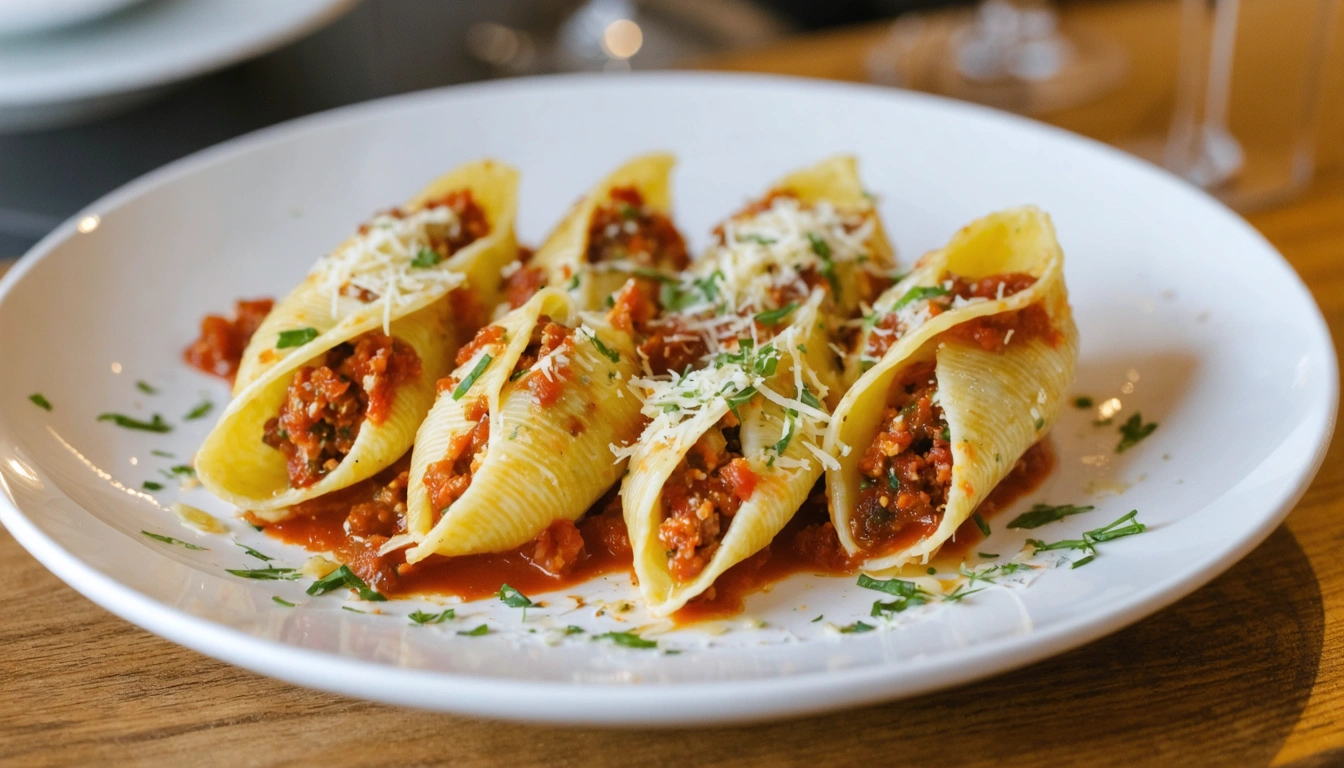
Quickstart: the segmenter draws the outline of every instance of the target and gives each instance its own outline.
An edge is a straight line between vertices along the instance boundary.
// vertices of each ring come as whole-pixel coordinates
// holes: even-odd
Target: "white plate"
[[[722,723],[815,712],[914,694],[1000,672],[1085,643],[1156,611],[1208,581],[1256,546],[1289,511],[1320,464],[1338,404],[1336,361],[1324,322],[1308,292],[1274,249],[1222,205],[1168,175],[1096,143],[994,111],[896,91],[784,79],[686,74],[522,80],[429,92],[331,112],[244,137],[163,168],[94,204],[83,235],[74,219],[47,238],[4,280],[0,300],[0,349],[7,366],[0,388],[0,475],[11,504],[0,506],[0,517],[21,543],[62,579],[109,610],[176,642],[264,674],[354,696],[441,710],[538,721],[616,724]],[[1092,413],[1069,409],[1055,432],[1061,465],[1041,489],[1020,502],[1095,503],[1099,509],[1029,533],[1067,539],[1136,508],[1150,532],[1108,543],[1087,568],[1049,570],[1025,590],[993,589],[878,632],[839,636],[823,627],[865,619],[875,596],[849,580],[799,576],[749,600],[745,617],[724,623],[727,633],[685,629],[659,639],[674,655],[589,641],[592,632],[641,626],[639,611],[578,609],[562,594],[527,616],[492,599],[458,607],[459,618],[432,627],[411,626],[404,614],[425,604],[385,603],[383,616],[351,614],[335,594],[305,601],[303,583],[242,581],[221,570],[259,565],[225,538],[195,534],[136,487],[173,461],[150,455],[151,448],[189,456],[210,425],[180,420],[204,390],[218,402],[225,389],[178,362],[201,314],[226,309],[235,297],[281,293],[369,213],[400,200],[441,171],[469,159],[495,155],[523,169],[521,233],[535,243],[582,189],[632,153],[663,147],[678,152],[677,218],[699,246],[713,222],[786,170],[838,151],[855,151],[906,263],[982,213],[1021,203],[1037,203],[1053,213],[1067,256],[1067,276],[1084,344],[1076,392],[1123,401],[1122,418],[1137,410],[1162,426],[1135,449],[1115,455],[1116,427],[1093,427]],[[179,427],[169,435],[128,432],[94,419],[104,411],[161,412]],[[994,519],[996,531],[978,550],[1014,554],[1028,534],[1003,528],[1017,508]],[[233,521],[235,536],[290,566],[305,558]],[[634,594],[620,576],[581,589],[590,601]],[[552,647],[527,630],[570,624],[589,630]],[[141,529],[172,535],[210,549],[193,551],[148,540]],[[198,489],[181,494],[197,505],[225,512]],[[455,635],[484,622],[494,630],[486,638]],[[26,400],[37,391],[56,406],[49,414]],[[137,378],[164,388],[156,397],[136,392]],[[156,495],[165,505],[179,496],[174,487]],[[272,595],[305,605],[282,608]]]
[[[353,6],[356,0],[154,0],[87,23],[26,36],[8,36],[0,41],[0,130],[27,130],[101,116],[149,97],[168,85],[266,53],[325,25]],[[57,6],[75,8],[92,3],[63,2]]]

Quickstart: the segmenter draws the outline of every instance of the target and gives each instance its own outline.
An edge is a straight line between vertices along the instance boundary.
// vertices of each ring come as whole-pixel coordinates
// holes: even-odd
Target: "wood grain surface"
[[[881,765],[899,763],[951,765],[1344,765],[1344,559],[1344,449],[1335,441],[1317,478],[1288,521],[1246,559],[1214,582],[1161,613],[1091,645],[1007,675],[951,691],[824,717],[754,727],[695,731],[611,731],[520,726],[399,709],[296,688],[223,664],[168,643],[104,612],[55,579],[0,530],[0,554],[9,607],[0,628],[0,764],[9,765],[477,765]],[[1338,340],[1344,333],[1344,57],[1336,44],[1323,127],[1323,172],[1309,191],[1289,204],[1252,215],[1249,220],[1281,250],[1311,288]],[[863,50],[883,31],[867,29],[808,39],[703,65],[861,79]],[[1064,126],[1110,140],[1152,118],[1140,105],[1158,102],[1164,80],[1152,72],[1146,85],[1127,84],[1113,99],[1051,118]],[[1137,51],[1159,58],[1172,52],[1152,41],[1151,29],[1174,22],[1166,3],[1116,3],[1068,7]]]

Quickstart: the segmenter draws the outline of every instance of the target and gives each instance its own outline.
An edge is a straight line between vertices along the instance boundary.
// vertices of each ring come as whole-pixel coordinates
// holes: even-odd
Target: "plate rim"
[[[1157,612],[1200,588],[1241,560],[1271,534],[1306,492],[1324,460],[1336,423],[1339,397],[1338,362],[1328,324],[1308,287],[1279,251],[1243,219],[1213,197],[1162,170],[1106,144],[1038,121],[942,97],[863,84],[765,74],[694,72],[629,73],[617,81],[608,75],[581,74],[553,75],[458,85],[397,95],[311,114],[244,134],[186,156],[136,178],[87,205],[32,247],[0,282],[1,303],[31,268],[77,231],[77,222],[86,215],[110,211],[154,188],[275,140],[296,139],[306,132],[372,117],[383,111],[473,92],[627,83],[633,78],[655,84],[708,82],[752,87],[761,83],[824,90],[849,91],[881,98],[918,102],[1031,127],[1110,156],[1170,185],[1173,179],[1214,207],[1217,215],[1278,258],[1270,260],[1310,306],[1314,335],[1321,348],[1326,397],[1303,419],[1313,430],[1314,452],[1286,478],[1269,511],[1218,555],[1192,562],[1098,613],[1087,613],[1026,634],[997,639],[938,656],[870,664],[843,670],[810,672],[765,679],[679,683],[582,683],[520,680],[404,668],[295,647],[257,637],[160,603],[87,564],[58,544],[7,497],[0,496],[0,520],[26,550],[66,584],[113,614],[175,643],[242,668],[302,686],[391,704],[535,723],[638,727],[667,727],[754,722],[807,715],[905,698],[994,676],[1087,644]],[[655,691],[660,701],[656,710],[639,706]]]
[[[362,0],[313,0],[314,4],[306,13],[294,15],[284,26],[273,26],[263,34],[235,40],[230,44],[209,48],[193,56],[181,58],[157,70],[138,67],[123,69],[116,68],[100,71],[96,68],[43,76],[34,81],[29,79],[0,79],[0,104],[12,109],[48,107],[118,95],[129,95],[183,81],[239,63],[275,50],[321,29],[350,12]],[[98,24],[102,19],[95,19],[87,23]],[[128,8],[111,15],[133,10]],[[156,1],[148,5],[162,5]]]

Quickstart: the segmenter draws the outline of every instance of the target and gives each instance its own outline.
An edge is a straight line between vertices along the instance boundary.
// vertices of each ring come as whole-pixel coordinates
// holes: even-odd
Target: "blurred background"
[[[246,132],[301,115],[392,94],[495,78],[582,71],[617,77],[636,69],[701,69],[770,72],[845,80],[937,93],[1017,112],[1105,141],[1170,169],[1245,211],[1279,205],[1344,169],[1344,0],[694,0],[0,0],[0,258],[17,257],[61,221],[109,190],[175,158]]]

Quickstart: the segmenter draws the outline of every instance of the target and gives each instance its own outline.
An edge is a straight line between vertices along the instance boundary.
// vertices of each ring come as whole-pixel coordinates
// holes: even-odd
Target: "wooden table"
[[[712,731],[621,732],[520,726],[404,710],[296,688],[211,660],[157,638],[99,609],[51,576],[0,530],[0,553],[9,607],[0,629],[0,765],[136,764],[153,765],[401,765],[446,762],[462,765],[796,764],[1133,765],[1146,763],[1321,766],[1344,763],[1344,558],[1344,449],[1337,440],[1313,485],[1285,525],[1236,567],[1187,599],[1143,622],[1079,650],[985,682],[920,698],[802,721]],[[1337,43],[1323,132],[1341,144],[1323,147],[1324,172],[1308,192],[1287,206],[1254,214],[1249,219],[1282,251],[1312,289],[1337,339],[1344,335],[1344,56]],[[1068,7],[1128,46],[1148,81],[1128,84],[1106,101],[1052,117],[1060,125],[1117,141],[1116,126],[1140,127],[1167,81],[1147,70],[1154,57],[1173,55],[1150,34],[1175,22],[1169,4],[1153,1]],[[709,64],[714,66],[862,79],[861,52],[883,32],[872,28],[807,39]]]

